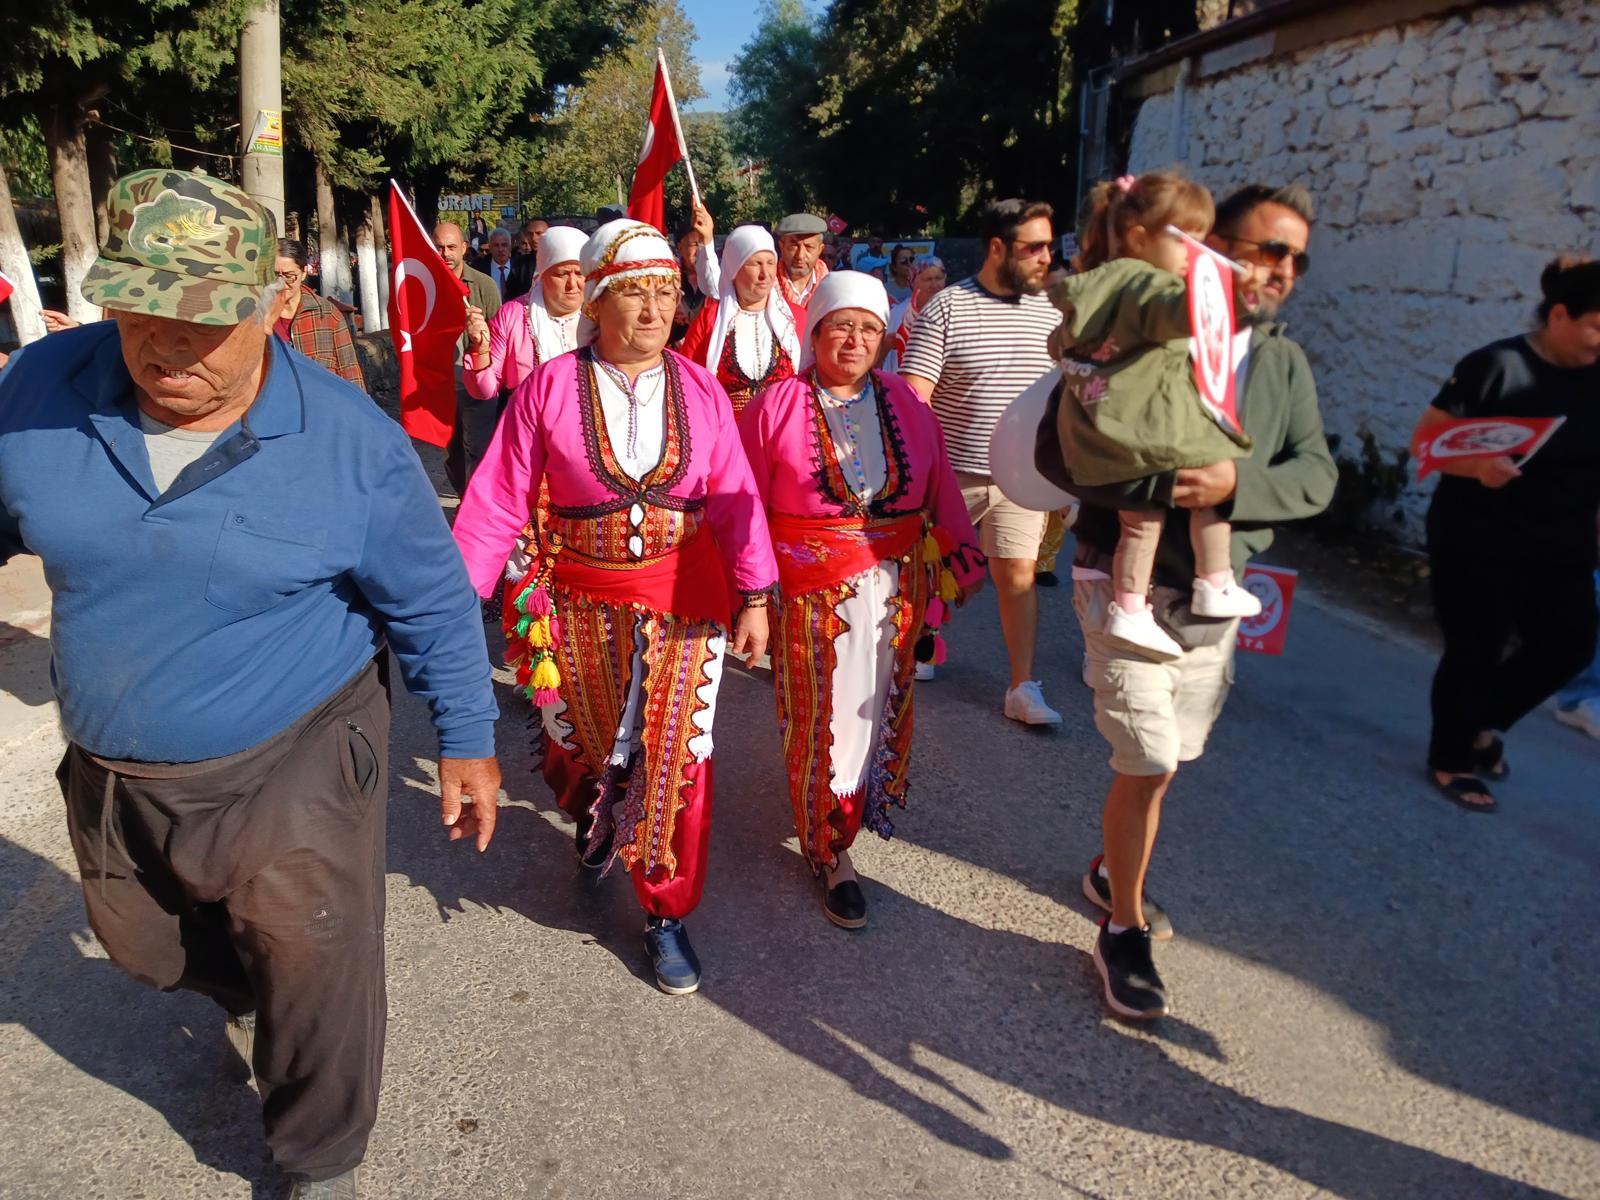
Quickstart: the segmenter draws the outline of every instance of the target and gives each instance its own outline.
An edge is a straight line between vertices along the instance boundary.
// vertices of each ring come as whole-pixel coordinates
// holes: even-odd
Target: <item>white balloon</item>
[[[399,295],[403,284],[408,277],[416,280],[423,285],[425,294],[425,311],[415,325],[416,331],[421,331],[427,324],[436,303],[435,284],[432,274],[422,262],[412,257],[406,257],[395,267],[393,275],[393,289],[395,296]]]
[[[1050,395],[1062,378],[1058,366],[1043,376],[1014,399],[996,424],[991,439],[989,457],[992,480],[1009,500],[1027,509],[1045,512],[1058,510],[1077,503],[1071,495],[1045,479],[1035,466],[1035,448],[1038,430],[1046,412]]]

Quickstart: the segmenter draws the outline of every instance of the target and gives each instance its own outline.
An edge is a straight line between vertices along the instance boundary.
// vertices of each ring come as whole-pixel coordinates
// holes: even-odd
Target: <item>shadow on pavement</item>
[[[260,1107],[253,1089],[225,1078],[221,1009],[193,993],[162,994],[138,984],[105,958],[86,958],[74,939],[89,939],[79,883],[49,861],[5,839],[0,839],[0,886],[17,901],[0,928],[0,1021],[20,1026],[75,1068],[149,1106],[191,1147],[197,1161],[217,1171],[253,1180],[253,1195],[262,1200],[287,1191],[271,1162],[260,1125]],[[41,1123],[68,1127],[86,1120],[86,1115],[65,1110],[62,1098],[41,1081],[14,1079],[10,1091],[34,1090],[33,1105]],[[118,1195],[128,1183],[114,1146],[103,1146],[88,1121],[78,1142],[87,1158],[111,1173]],[[151,1195],[164,1194],[157,1180]]]
[[[55,698],[50,683],[49,665],[51,653],[49,639],[0,619],[0,693],[9,694],[28,707],[37,707],[51,703]]]

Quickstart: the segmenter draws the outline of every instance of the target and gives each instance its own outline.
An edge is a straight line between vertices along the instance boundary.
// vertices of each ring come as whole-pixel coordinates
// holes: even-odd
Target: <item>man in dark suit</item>
[[[510,272],[503,294],[503,300],[511,300],[527,294],[531,289],[533,276],[536,272],[537,251],[540,239],[548,228],[548,223],[541,218],[533,218],[525,224],[522,235],[527,241],[527,249],[513,258]]]

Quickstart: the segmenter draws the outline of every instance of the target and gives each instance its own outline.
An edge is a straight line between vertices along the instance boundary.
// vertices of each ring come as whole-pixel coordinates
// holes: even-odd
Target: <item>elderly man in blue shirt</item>
[[[492,736],[497,710],[477,602],[429,482],[404,433],[353,387],[269,335],[283,305],[274,280],[274,219],[236,187],[189,172],[152,169],[121,178],[110,196],[111,235],[82,288],[113,320],[58,334],[14,356],[0,378],[0,560],[25,551],[41,556],[52,595],[53,680],[69,745],[59,771],[91,926],[113,960],[144,983],[207,993],[226,1010],[229,1040],[255,1072],[268,1141],[298,1200],[349,1198],[376,1114],[385,1024],[383,933],[389,701],[385,653],[392,649],[408,688],[428,701],[439,738],[442,813],[451,838],[490,843],[500,780]]]

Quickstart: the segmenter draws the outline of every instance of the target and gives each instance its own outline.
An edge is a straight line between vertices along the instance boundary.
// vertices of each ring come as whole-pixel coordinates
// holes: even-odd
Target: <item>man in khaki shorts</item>
[[[1003,711],[1007,717],[1030,725],[1058,725],[1062,717],[1044,701],[1039,682],[1032,678],[1038,615],[1034,570],[1048,514],[1021,508],[1004,497],[990,476],[989,444],[996,422],[1013,399],[1053,367],[1046,343],[1062,316],[1043,294],[1052,243],[1052,209],[1048,204],[1013,199],[994,202],[984,211],[979,228],[986,254],[978,273],[937,293],[918,314],[899,373],[932,406],[943,427],[947,448],[995,584],[1011,676]]]
[[[1188,510],[1219,506],[1232,525],[1234,570],[1271,545],[1274,524],[1317,515],[1331,500],[1338,475],[1324,438],[1312,373],[1302,350],[1273,322],[1281,304],[1310,263],[1306,251],[1312,216],[1310,196],[1301,188],[1251,185],[1219,205],[1210,245],[1248,267],[1248,275],[1234,280],[1238,329],[1233,354],[1241,421],[1255,443],[1251,457],[1107,488],[1077,488],[1070,482],[1051,428],[1043,429],[1036,465],[1049,479],[1076,492],[1083,502],[1074,530],[1079,543],[1073,566],[1074,603],[1085,643],[1084,682],[1093,689],[1096,727],[1111,746],[1114,776],[1103,815],[1103,854],[1092,860],[1083,880],[1084,896],[1107,912],[1093,953],[1108,1005],[1120,1017],[1149,1019],[1166,1014],[1170,1000],[1151,956],[1151,942],[1172,937],[1171,921],[1143,890],[1163,800],[1180,764],[1199,758],[1232,684],[1237,621],[1196,618],[1188,611],[1188,593],[1195,571],[1188,530]],[[1112,645],[1102,631],[1113,593],[1108,570],[1120,534],[1117,511],[1132,504],[1167,509],[1151,600],[1158,620],[1185,650],[1177,661],[1157,662]]]

